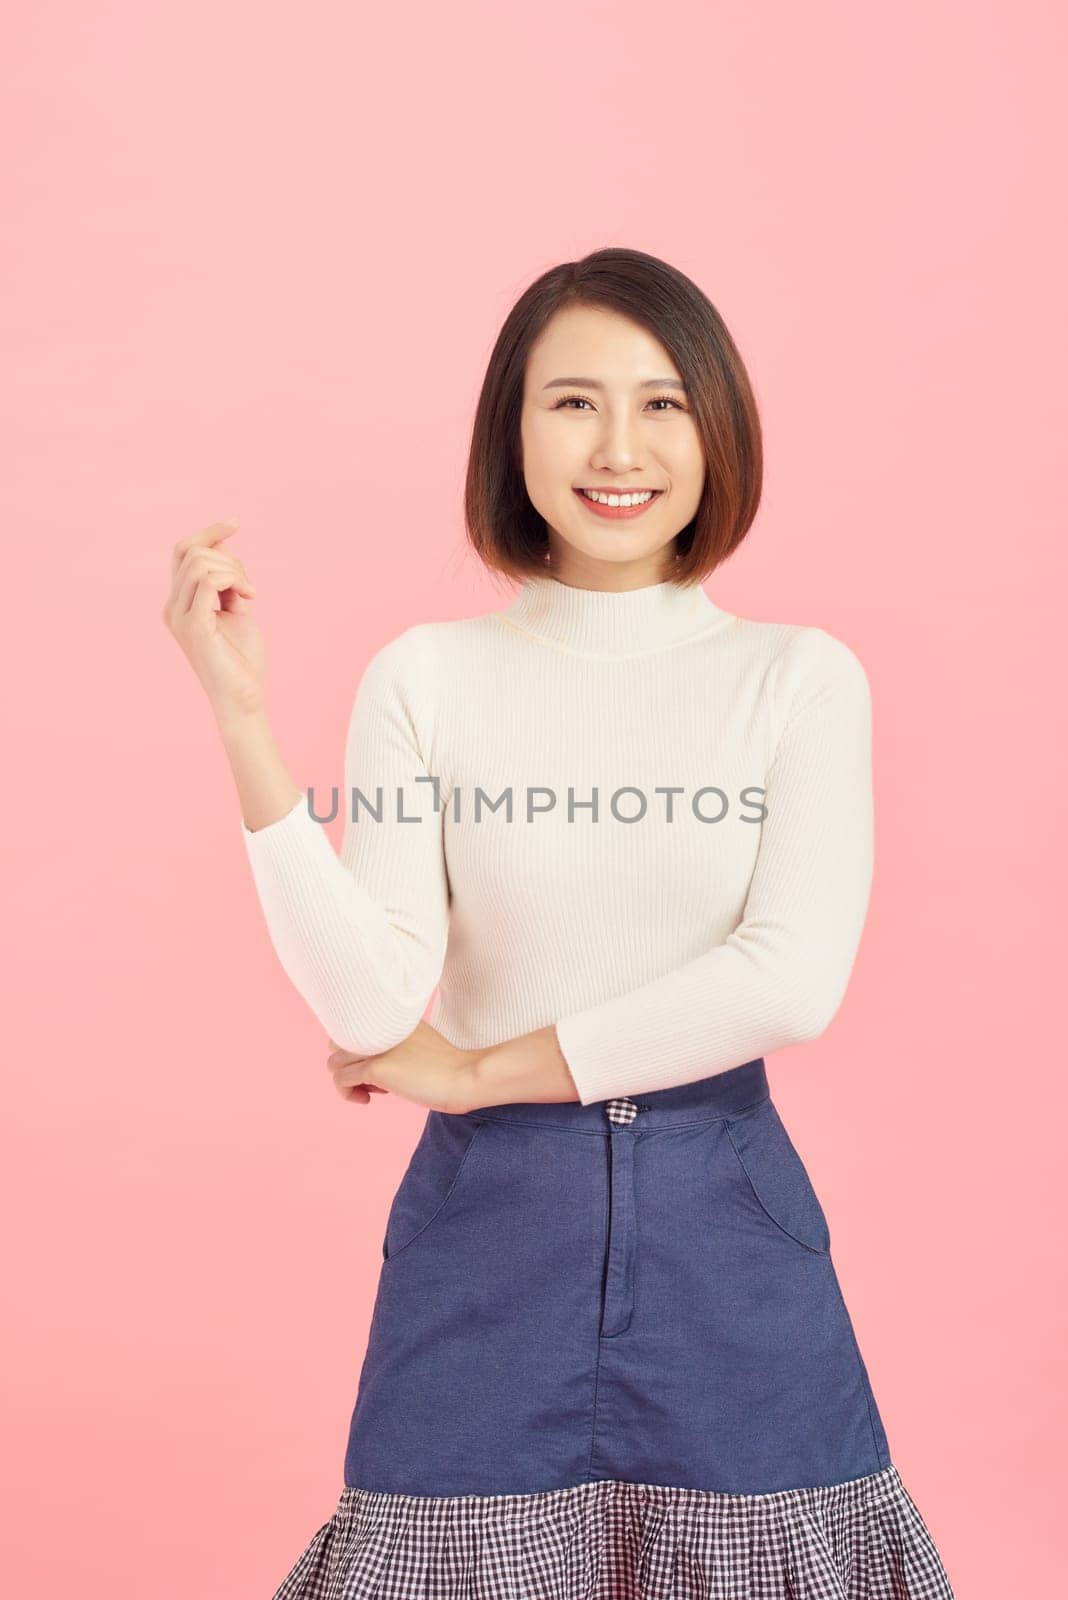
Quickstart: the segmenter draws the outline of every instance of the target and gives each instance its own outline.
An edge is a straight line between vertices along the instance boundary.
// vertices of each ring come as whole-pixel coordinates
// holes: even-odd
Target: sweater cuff
[[[620,1087],[621,1083],[643,1081],[656,1078],[655,1055],[646,1063],[631,1030],[622,1038],[613,1037],[606,1015],[598,1015],[598,1008],[594,1007],[557,1020],[555,1027],[558,1043],[578,1092],[583,1107],[618,1096],[642,1091]]]
[[[247,849],[259,849],[258,843],[253,845],[252,841],[263,841],[265,837],[272,836],[276,839],[280,831],[292,832],[298,825],[293,820],[299,812],[307,813],[307,799],[305,794],[301,793],[300,797],[288,813],[262,828],[254,830],[248,828],[242,817],[240,823]]]

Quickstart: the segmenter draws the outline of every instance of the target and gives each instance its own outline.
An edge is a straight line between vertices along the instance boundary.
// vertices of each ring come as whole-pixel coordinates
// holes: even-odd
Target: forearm
[[[253,832],[277,822],[293,810],[302,793],[289,772],[276,742],[265,710],[244,713],[216,708],[216,721],[234,779],[245,826]]]
[[[578,1101],[579,1095],[558,1043],[554,1024],[495,1045],[480,1053],[470,1068],[472,1087],[470,1111],[497,1105],[569,1102]]]

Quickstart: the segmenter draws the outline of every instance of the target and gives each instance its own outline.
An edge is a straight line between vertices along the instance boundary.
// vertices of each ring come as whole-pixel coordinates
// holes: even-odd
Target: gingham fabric
[[[612,1098],[604,1102],[607,1119],[617,1125],[626,1125],[633,1121],[637,1113],[637,1103],[629,1097]]]
[[[953,1600],[953,1592],[926,1525],[892,1464],[874,1474],[839,1484],[745,1496],[607,1479],[545,1493],[488,1496],[426,1497],[344,1488],[332,1518],[320,1528],[274,1595],[275,1600],[636,1600]]]

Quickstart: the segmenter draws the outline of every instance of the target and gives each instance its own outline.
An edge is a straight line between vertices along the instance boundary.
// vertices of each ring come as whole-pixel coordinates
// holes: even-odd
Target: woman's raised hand
[[[163,620],[180,645],[208,695],[218,716],[251,714],[263,710],[265,649],[261,633],[247,602],[255,593],[239,560],[222,546],[238,525],[220,521],[175,544],[172,558],[170,591],[162,613]]]

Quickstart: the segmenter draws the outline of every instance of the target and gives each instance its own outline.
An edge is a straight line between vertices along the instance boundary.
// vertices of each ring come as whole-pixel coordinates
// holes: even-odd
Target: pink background
[[[729,610],[821,625],[849,641],[867,666],[876,701],[877,865],[870,917],[846,1003],[820,1042],[770,1058],[773,1091],[827,1205],[837,1263],[900,1471],[933,1532],[961,1600],[1044,1594],[1063,1578],[1064,910],[1064,369],[1061,70],[1064,18],[1052,4],[563,5],[280,8],[38,2],[5,29],[3,387],[6,987],[4,1586],[10,1594],[264,1600],[335,1504],[388,1204],[425,1112],[395,1097],[346,1106],[326,1071],[324,1034],[277,967],[251,887],[231,777],[199,684],[161,621],[173,542],[231,515],[268,642],[274,727],[298,783],[337,782],[345,720],[367,655],[409,624],[507,604],[463,546],[460,493],[474,400],[499,323],[522,288],[547,266],[611,243],[661,254],[701,283],[738,339],[762,404],[768,460],[763,510],[744,548],[707,588]]]

